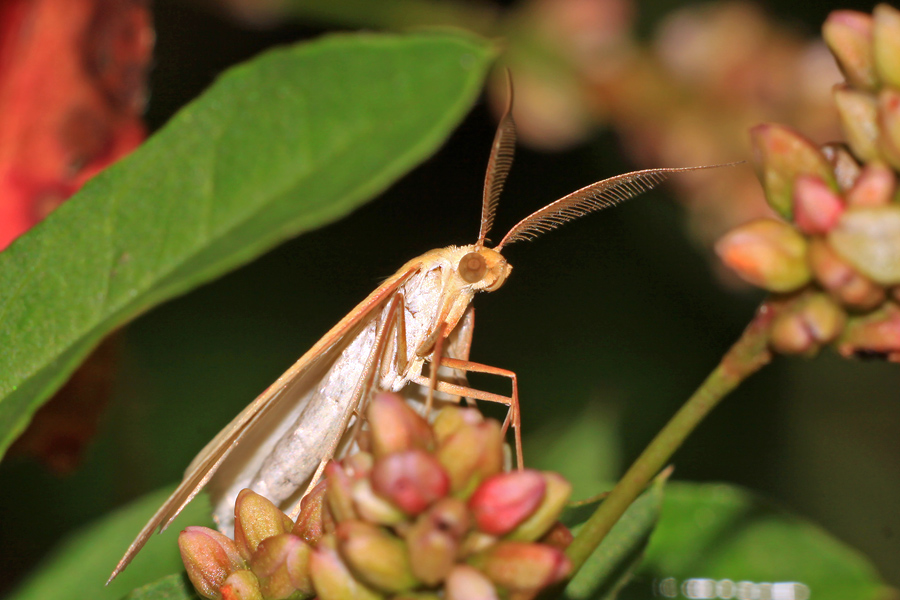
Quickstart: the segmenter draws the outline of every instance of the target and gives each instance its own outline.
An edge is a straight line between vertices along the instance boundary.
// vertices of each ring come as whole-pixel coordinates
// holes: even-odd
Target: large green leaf
[[[338,218],[381,191],[436,149],[472,105],[496,49],[478,38],[447,33],[410,35],[340,35],[269,52],[228,72],[133,154],[94,179],[75,197],[0,254],[0,453],[21,432],[42,400],[54,392],[103,335],[156,304],[188,290],[258,256],[285,239]]]
[[[570,581],[565,591],[565,598],[575,600],[587,599],[610,600],[616,597],[619,589],[628,582],[639,563],[654,527],[657,522],[663,502],[664,490],[670,471],[666,471],[654,481],[651,487],[632,504]],[[576,511],[570,509],[564,517],[569,519]],[[577,534],[578,528],[573,526],[573,532]],[[583,520],[587,520],[589,513],[584,515]]]
[[[176,542],[178,531],[189,525],[212,526],[207,502],[191,502],[167,531],[151,540],[128,568],[108,586],[103,585],[134,535],[171,493],[172,488],[166,488],[148,495],[65,538],[52,553],[35,571],[7,600],[81,600],[87,598],[94,600],[116,600],[135,588],[169,574],[184,571]]]
[[[847,547],[813,524],[763,502],[748,492],[728,485],[672,483],[667,488],[661,519],[651,539],[640,573],[647,578],[623,597],[636,598],[651,597],[650,582],[655,582],[657,596],[686,598],[685,590],[696,598],[812,598],[816,600],[871,600],[890,597],[887,588],[869,563],[857,552]]]

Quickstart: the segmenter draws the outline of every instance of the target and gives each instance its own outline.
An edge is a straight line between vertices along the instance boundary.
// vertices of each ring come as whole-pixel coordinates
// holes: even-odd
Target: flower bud
[[[483,415],[474,409],[449,406],[442,409],[436,418],[432,426],[434,431],[435,438],[438,444],[442,444],[451,436],[461,429],[480,424],[484,421]]]
[[[534,513],[544,498],[546,483],[540,472],[527,469],[494,475],[482,482],[469,499],[468,505],[480,530],[493,535],[505,535]]]
[[[880,157],[879,144],[878,111],[876,97],[872,94],[846,86],[837,85],[833,92],[835,103],[838,110],[842,128],[845,133],[848,143],[857,157],[866,162],[876,160]]]
[[[480,571],[468,565],[456,565],[446,579],[445,588],[445,600],[499,600],[499,597],[491,581]]]
[[[572,486],[566,479],[557,473],[549,472],[541,472],[545,485],[545,491],[543,499],[535,511],[524,521],[515,528],[506,538],[521,541],[534,541],[545,535],[550,529],[559,524],[557,520],[564,509],[572,491]]]
[[[881,3],[873,9],[874,25],[872,35],[874,60],[876,72],[883,83],[896,88],[900,88],[900,11],[887,4]]]
[[[354,482],[352,486],[352,496],[356,513],[363,519],[370,522],[383,525],[396,525],[406,521],[406,515],[394,505],[376,494],[373,489],[369,477]]]
[[[848,263],[838,256],[827,241],[823,239],[813,239],[810,244],[809,253],[809,262],[816,279],[822,287],[826,290],[837,300],[846,307],[859,310],[869,310],[878,306],[884,301],[885,295],[884,289],[867,278],[851,267]]]
[[[538,590],[564,579],[571,572],[572,564],[561,550],[541,544],[512,541],[501,541],[477,557],[473,558],[473,565],[480,569],[497,585],[512,592]]]
[[[355,579],[337,553],[335,540],[329,535],[322,538],[310,557],[310,574],[318,600],[379,600],[382,596]]]
[[[263,595],[256,577],[252,572],[245,569],[234,572],[228,576],[221,588],[222,600],[263,600]]]
[[[811,235],[825,233],[834,227],[844,210],[844,204],[842,198],[831,189],[818,176],[802,175],[796,179],[794,190],[794,221],[797,227],[804,233]]]
[[[362,521],[346,521],[339,524],[336,531],[339,552],[356,577],[366,584],[378,590],[395,593],[412,589],[419,583],[414,576],[409,561],[406,546],[403,541],[382,528]]]
[[[823,36],[846,78],[852,85],[866,89],[874,89],[877,84],[875,65],[872,53],[873,21],[868,14],[847,10],[837,10],[829,14],[823,26]]]
[[[878,94],[878,112],[880,133],[879,137],[881,154],[888,163],[896,169],[900,169],[900,91],[886,87]]]
[[[335,526],[333,518],[328,508],[326,500],[327,480],[321,480],[301,501],[301,509],[295,525],[291,532],[309,544],[315,546],[324,534],[333,532]]]
[[[571,531],[562,522],[557,522],[544,536],[540,538],[539,542],[559,549],[565,551],[573,541],[574,537]]]
[[[854,157],[849,153],[843,144],[835,143],[822,145],[821,150],[831,166],[835,175],[836,181],[841,192],[845,192],[852,188],[860,174],[861,168]]]
[[[749,130],[754,151],[754,161],[760,174],[767,200],[770,206],[786,218],[791,218],[793,188],[796,177],[803,174],[819,176],[829,187],[836,191],[837,187],[832,170],[826,158],[812,142],[788,127],[774,124],[760,124]]]
[[[822,345],[835,340],[842,331],[847,318],[843,310],[827,296],[823,294],[814,294],[797,300],[795,309],[786,311],[777,316],[772,326],[770,341],[773,349],[784,354],[802,354],[816,352]]]
[[[810,274],[806,259],[807,242],[792,226],[770,219],[760,219],[743,225],[727,233],[716,245],[716,251],[725,264],[735,271],[740,277],[753,284],[774,292],[789,292],[797,289],[809,282]]]
[[[900,306],[892,302],[888,302],[880,309],[869,314],[851,317],[839,342],[838,347],[839,352],[845,356],[850,356],[863,353],[869,355],[875,353],[885,355],[888,359],[896,362],[900,360]]]
[[[358,451],[340,461],[340,463],[345,473],[354,481],[368,477],[374,465],[374,458],[372,454],[366,451]]]
[[[462,427],[445,438],[440,444],[437,451],[437,458],[447,471],[453,492],[465,496],[484,479],[502,471],[503,465],[503,442],[500,424],[493,420],[489,420],[478,424]]]
[[[870,163],[864,168],[853,186],[847,193],[847,202],[849,206],[883,206],[891,203],[896,190],[896,176],[890,168],[880,163]]]
[[[314,592],[309,574],[309,563],[311,548],[300,538],[288,532],[264,539],[259,545],[251,560],[251,570],[258,579],[260,589],[267,600],[284,600],[298,593],[304,596],[312,596]]]
[[[340,464],[331,460],[326,466],[324,471],[328,482],[325,496],[329,510],[334,519],[338,523],[348,520],[356,519],[357,517],[353,503],[352,492],[353,481],[350,476]]]
[[[249,489],[244,489],[239,493],[235,503],[235,527],[234,532],[235,542],[244,560],[249,561],[261,541],[272,536],[291,531],[294,525],[290,518],[282,512],[269,500]]]
[[[387,454],[418,448],[428,450],[433,442],[433,435],[428,423],[396,394],[380,393],[370,403],[367,412],[368,423],[370,427],[373,452],[376,457],[381,457]]]
[[[181,532],[178,539],[179,550],[188,575],[197,592],[203,597],[217,600],[222,597],[219,589],[231,572],[246,568],[235,543],[225,535],[205,527],[191,526]]]
[[[837,225],[828,235],[828,241],[838,255],[860,272],[880,285],[889,286],[900,283],[900,205],[893,204],[889,206],[859,207],[850,207],[842,216]]]
[[[406,535],[412,573],[427,586],[435,586],[446,578],[456,561],[461,541],[469,526],[469,516],[464,503],[457,498],[444,498],[436,503],[427,511],[421,514]]]
[[[448,476],[436,458],[423,450],[415,449],[382,457],[376,461],[372,474],[372,486],[375,492],[395,505],[407,514],[415,515],[426,509],[430,504],[446,495],[449,491],[450,483]]]

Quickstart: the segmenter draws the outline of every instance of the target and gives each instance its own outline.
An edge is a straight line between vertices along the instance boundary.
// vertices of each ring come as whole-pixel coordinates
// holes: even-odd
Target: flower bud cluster
[[[722,260],[742,278],[764,289],[794,298],[772,323],[771,346],[782,353],[809,353],[833,342],[844,355],[876,353],[900,361],[900,196],[897,179],[900,168],[900,11],[885,4],[877,6],[872,15],[850,11],[836,11],[829,16],[822,31],[847,81],[835,87],[834,96],[847,142],[820,147],[787,126],[763,124],[751,129],[754,158],[769,205],[786,220],[759,219],[736,228],[719,240],[716,249]]]
[[[570,532],[557,520],[571,493],[571,485],[556,473],[523,470],[504,472],[503,436],[499,422],[484,419],[474,408],[445,407],[431,425],[395,394],[381,393],[370,402],[362,446],[368,449],[326,466],[324,479],[304,498],[295,523],[268,500],[247,489],[236,500],[234,540],[205,527],[188,527],[178,539],[187,574],[202,597],[218,600],[298,600],[315,596],[321,600],[400,598],[442,598],[456,600],[509,598],[524,600],[536,596],[540,590],[569,576],[572,565],[563,552],[572,538]]]

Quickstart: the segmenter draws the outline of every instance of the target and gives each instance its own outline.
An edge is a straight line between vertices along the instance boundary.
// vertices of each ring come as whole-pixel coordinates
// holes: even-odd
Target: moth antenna
[[[486,172],[484,188],[480,231],[476,246],[483,246],[487,235],[492,227],[498,202],[506,179],[513,162],[516,136],[515,125],[512,117],[513,95],[513,88],[510,70],[506,70],[508,92],[507,105],[496,131]]]
[[[744,161],[732,163],[691,167],[648,169],[623,174],[594,183],[569,194],[529,215],[514,226],[494,249],[498,251],[504,246],[520,240],[530,240],[565,223],[595,211],[613,206],[638,195],[655,187],[668,178],[671,174],[706,169],[737,165]]]

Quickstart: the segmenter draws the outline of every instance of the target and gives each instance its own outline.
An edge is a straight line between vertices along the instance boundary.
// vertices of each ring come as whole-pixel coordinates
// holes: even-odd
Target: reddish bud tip
[[[330,513],[326,501],[327,480],[322,480],[301,500],[301,509],[295,525],[292,529],[292,533],[311,545],[315,546],[323,535],[334,530],[334,520]]]
[[[227,578],[221,588],[222,600],[263,600],[263,595],[256,577],[253,573],[247,570],[241,570],[233,573]],[[265,600],[274,600],[267,597]]]
[[[546,483],[539,471],[525,469],[496,475],[485,480],[475,491],[467,503],[480,530],[493,535],[503,535],[508,533],[530,516],[537,509],[544,497]]]
[[[838,195],[819,177],[807,175],[801,175],[796,180],[794,190],[794,222],[802,232],[811,235],[826,233],[834,227],[844,210],[844,204],[842,198]]]
[[[178,540],[179,550],[188,575],[198,593],[206,598],[218,600],[221,596],[219,589],[232,572],[245,568],[244,562],[234,542],[223,534],[205,527],[191,526],[180,533]]]
[[[367,417],[371,432],[372,450],[377,458],[392,453],[418,448],[428,450],[433,443],[432,430],[427,422],[403,401],[399,395],[390,393],[380,393],[370,403],[367,412]]]
[[[782,222],[769,219],[760,219],[741,226],[727,233],[716,245],[716,251],[725,264],[737,273],[740,277],[753,284],[773,292],[789,292],[800,288],[810,280],[810,273],[806,258],[807,241],[792,227]]]
[[[450,482],[446,472],[435,457],[424,451],[416,449],[385,456],[379,459],[374,466],[372,474],[372,486],[375,492],[395,505],[409,515],[415,515],[426,509],[429,505],[447,494],[450,487]]]

